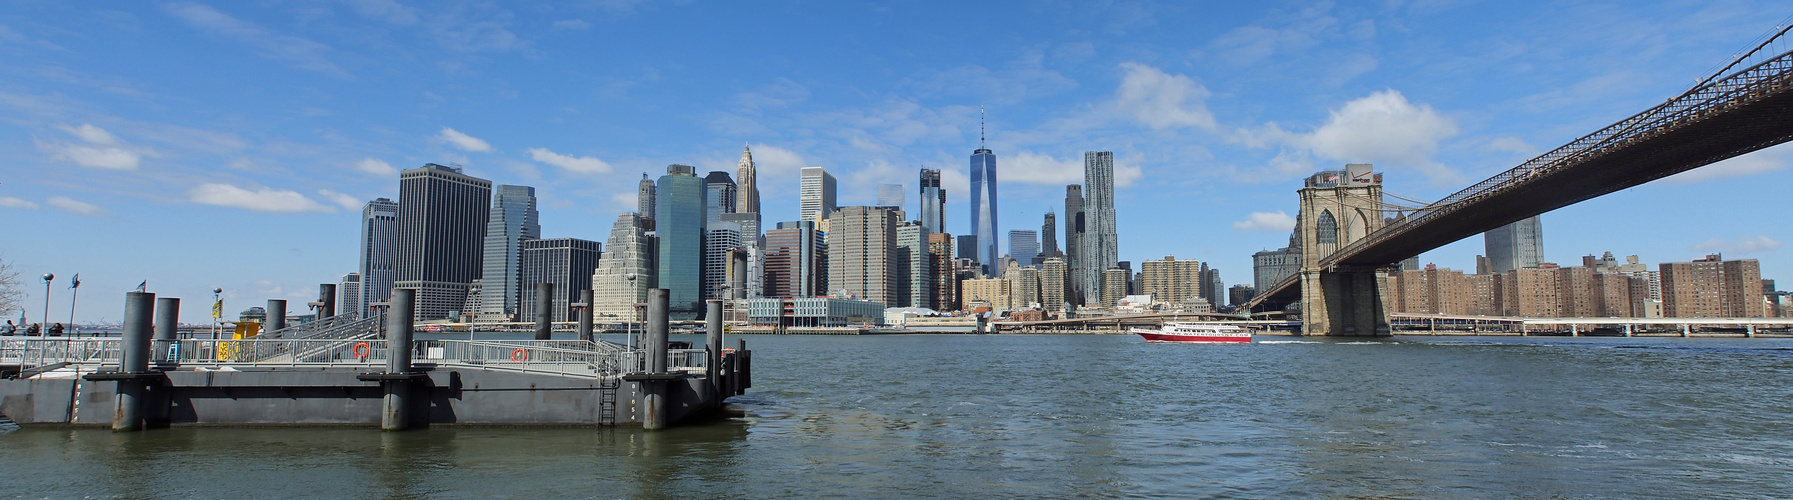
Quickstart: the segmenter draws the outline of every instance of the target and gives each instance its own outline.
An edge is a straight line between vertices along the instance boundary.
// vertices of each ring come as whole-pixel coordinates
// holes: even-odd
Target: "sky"
[[[0,233],[0,255],[19,273],[32,321],[44,314],[43,272],[57,274],[49,297],[51,322],[69,319],[68,276],[81,273],[78,322],[116,322],[126,293],[142,282],[161,296],[182,297],[186,322],[207,322],[211,289],[224,288],[227,316],[275,297],[302,304],[356,268],[359,208],[374,197],[397,198],[397,171],[433,162],[458,164],[477,177],[538,188],[543,235],[604,241],[618,213],[633,210],[636,182],[676,162],[733,173],[744,144],[755,152],[766,223],[797,219],[798,171],[820,165],[838,176],[840,205],[873,205],[879,183],[903,183],[914,211],[918,168],[944,169],[950,234],[967,230],[969,157],[982,136],[998,157],[999,229],[1039,229],[1045,212],[1063,213],[1064,185],[1081,182],[1084,151],[1114,151],[1120,257],[1134,263],[1171,256],[1209,262],[1229,285],[1251,282],[1251,253],[1286,245],[1302,180],[1315,171],[1372,162],[1392,196],[1432,201],[1680,94],[1793,16],[1785,2],[1394,1],[1338,3],[1284,2],[662,2],[619,0],[548,2],[413,2],[397,0],[88,3],[0,0]],[[1760,260],[1764,277],[1793,284],[1793,250],[1780,202],[1793,182],[1793,149],[1783,145],[1544,214],[1545,257],[1568,266],[1607,250],[1651,265],[1714,253]],[[1420,261],[1472,272],[1484,244],[1476,236],[1424,254]]]

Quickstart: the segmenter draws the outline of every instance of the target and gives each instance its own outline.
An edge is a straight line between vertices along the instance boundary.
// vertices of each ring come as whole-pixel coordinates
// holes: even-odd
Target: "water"
[[[23,429],[0,436],[0,497],[686,497],[1210,497],[1776,497],[1793,489],[1793,445],[1786,422],[1793,411],[1793,339],[1565,338],[1404,338],[1362,342],[1261,336],[1254,345],[1150,345],[1130,336],[913,336],[747,338],[755,353],[755,387],[730,401],[733,418],[651,434],[636,429],[448,428],[394,434],[368,429],[290,428],[260,429],[181,428],[122,435],[99,429]]]

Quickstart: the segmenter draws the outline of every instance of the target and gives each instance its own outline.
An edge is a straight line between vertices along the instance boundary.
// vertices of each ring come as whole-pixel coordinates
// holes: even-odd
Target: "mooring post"
[[[667,366],[669,327],[669,290],[656,288],[649,291],[648,298],[648,323],[647,327],[648,347],[646,353],[648,363],[647,370],[650,374],[667,374]],[[664,428],[667,423],[667,383],[659,380],[645,380],[641,382],[646,388],[643,425],[646,430],[656,430]]]
[[[152,358],[160,362],[172,363],[178,362],[178,358],[170,355],[170,351],[177,342],[178,316],[180,304],[180,298],[164,297],[156,299],[155,316],[155,326],[151,351]]]
[[[125,376],[147,374],[150,355],[155,294],[146,292],[127,292],[122,329],[122,350],[121,371]],[[115,412],[112,428],[116,431],[138,431],[144,428],[145,381],[140,378],[120,378],[117,383]]]
[[[721,360],[721,355],[723,340],[723,301],[719,299],[709,299],[707,303],[706,330],[706,377],[716,396],[715,403],[719,404],[722,397],[721,382],[718,377]]]
[[[316,313],[316,320],[322,320],[336,315],[336,306],[337,284],[320,284],[318,307]]]
[[[751,354],[746,347],[745,339],[737,338],[737,347],[735,353],[735,359],[731,376],[736,379],[735,387],[737,395],[744,394],[744,390],[751,387]]]
[[[285,319],[287,309],[287,301],[283,299],[269,299],[265,311],[267,315],[262,332],[267,333],[286,328]]]
[[[550,282],[538,283],[536,307],[535,332],[535,340],[550,340],[552,332],[553,296],[554,284]]]
[[[578,326],[577,333],[579,341],[588,342],[593,341],[593,332],[594,314],[592,306],[593,302],[593,291],[589,289],[580,290],[580,302],[582,305],[578,306]]]
[[[414,326],[413,314],[417,290],[409,288],[391,289],[391,294],[386,334],[387,342],[387,378],[381,381],[385,390],[383,399],[382,430],[397,431],[409,429],[409,397],[411,382],[396,376],[412,372],[411,355],[412,333]]]

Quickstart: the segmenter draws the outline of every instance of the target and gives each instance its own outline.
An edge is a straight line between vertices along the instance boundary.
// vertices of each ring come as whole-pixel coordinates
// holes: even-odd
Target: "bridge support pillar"
[[[1301,309],[1303,317],[1302,335],[1353,336],[1391,336],[1387,309],[1384,305],[1387,272],[1385,268],[1348,268],[1341,267],[1328,271],[1303,271]]]

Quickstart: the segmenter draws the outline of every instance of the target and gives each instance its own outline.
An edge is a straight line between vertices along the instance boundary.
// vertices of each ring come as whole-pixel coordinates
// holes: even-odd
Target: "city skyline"
[[[1030,229],[1080,176],[1078,152],[1113,149],[1121,260],[1137,262],[1172,254],[1211,263],[1233,282],[1246,282],[1251,253],[1284,245],[1300,177],[1351,162],[1375,162],[1391,193],[1429,201],[1682,91],[1770,27],[1752,15],[1773,5],[1630,6],[1621,14],[1582,4],[1553,5],[1536,12],[1480,6],[1393,10],[1291,4],[1271,8],[1159,6],[1151,23],[1116,9],[1084,12],[1098,27],[1066,35],[1013,28],[979,60],[961,59],[925,41],[916,55],[895,55],[852,43],[826,51],[864,52],[882,68],[857,77],[748,53],[809,54],[778,38],[707,57],[715,34],[675,47],[611,55],[615,73],[586,73],[541,63],[582,45],[628,38],[642,21],[699,29],[728,13],[707,13],[680,24],[693,7],[642,6],[630,11],[568,8],[485,16],[491,24],[408,7],[381,14],[348,8],[291,17],[303,7],[176,4],[98,13],[93,25],[77,24],[85,9],[38,4],[0,15],[0,47],[22,70],[0,77],[1,160],[0,209],[16,234],[35,234],[50,245],[10,245],[5,256],[27,275],[82,273],[88,290],[127,289],[146,279],[166,294],[185,297],[183,317],[203,318],[212,286],[225,287],[228,312],[272,298],[306,299],[355,268],[361,206],[376,197],[399,198],[392,174],[427,163],[460,164],[473,177],[541,189],[543,236],[605,240],[618,213],[635,209],[635,175],[676,163],[735,173],[744,140],[755,153],[766,221],[795,221],[796,168],[819,165],[840,176],[839,206],[872,205],[877,183],[914,184],[921,165],[942,165],[948,218],[961,217],[970,191],[960,163],[975,146],[976,105],[991,105],[989,147],[1002,155],[1002,218]],[[1686,261],[1710,252],[1761,260],[1763,277],[1791,279],[1785,232],[1717,209],[1720,200],[1769,200],[1789,178],[1787,148],[1776,148],[1547,214],[1543,260],[1562,263],[1611,248],[1652,263]],[[1422,255],[1421,262],[1472,270],[1483,240],[1471,238]],[[766,27],[854,13],[856,7],[832,6],[813,12],[740,13]],[[1009,13],[1022,24],[1073,25],[1057,7],[1026,7]],[[898,8],[899,29],[948,34],[955,25],[914,17],[929,9]],[[1351,136],[1352,129],[1399,131],[1376,115],[1427,125],[1433,134]],[[700,80],[712,70],[740,75],[713,88],[685,82],[653,90],[655,81]],[[409,63],[362,51],[367,42],[420,56]],[[243,89],[217,86],[217,71],[245,74]],[[356,40],[344,30],[384,26],[394,33]],[[598,92],[539,84],[570,75]],[[79,321],[117,317],[108,307],[83,308]],[[1568,12],[1598,24],[1537,22]],[[65,308],[66,283],[57,283],[52,310]],[[424,24],[468,36],[425,37]],[[119,253],[119,241],[146,249],[136,256]],[[280,228],[240,239],[241,228]],[[671,99],[717,94],[683,106]]]

